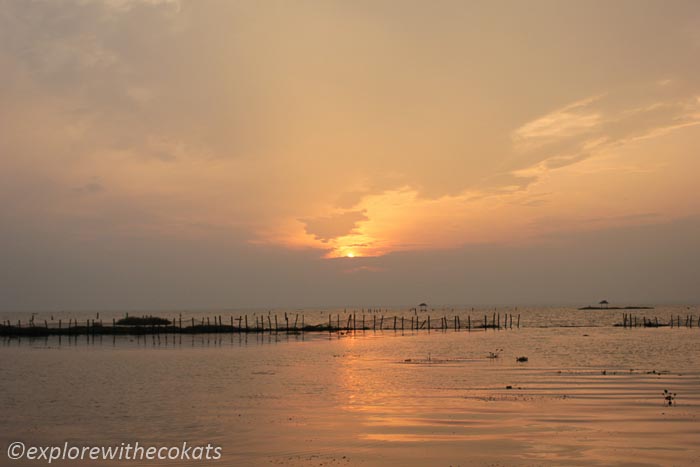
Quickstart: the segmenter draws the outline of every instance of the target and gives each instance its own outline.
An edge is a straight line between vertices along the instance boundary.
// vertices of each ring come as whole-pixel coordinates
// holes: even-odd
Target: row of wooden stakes
[[[695,324],[700,328],[700,317],[696,318],[692,315],[686,315],[682,321],[680,314],[675,318],[672,316],[668,322],[661,321],[661,323],[657,317],[652,318],[642,317],[638,319],[637,316],[630,314],[623,314],[623,319],[622,324],[618,324],[615,326],[621,326],[626,328],[643,327],[676,327],[678,328],[683,327],[692,328]]]
[[[249,323],[248,315],[230,316],[229,323],[224,323],[221,315],[203,318],[197,320],[193,317],[184,321],[180,318],[163,324],[121,325],[114,318],[110,326],[104,324],[102,320],[89,319],[83,323],[73,319],[68,320],[67,327],[60,318],[57,324],[44,321],[43,326],[37,324],[32,321],[23,323],[19,319],[15,325],[6,320],[0,326],[0,335],[65,335],[88,334],[149,334],[172,333],[204,333],[279,332],[340,332],[390,330],[396,331],[403,330],[425,331],[438,330],[507,329],[520,328],[520,315],[494,313],[489,323],[488,315],[484,315],[481,321],[474,320],[468,315],[464,323],[458,314],[452,317],[442,316],[436,321],[429,315],[424,317],[417,315],[409,317],[399,316],[386,317],[382,315],[372,314],[371,318],[363,314],[359,316],[355,313],[348,314],[347,321],[338,314],[334,317],[329,313],[328,324],[306,325],[304,315],[295,314],[293,318],[285,312],[282,322],[276,314],[260,315],[254,316],[255,321]]]

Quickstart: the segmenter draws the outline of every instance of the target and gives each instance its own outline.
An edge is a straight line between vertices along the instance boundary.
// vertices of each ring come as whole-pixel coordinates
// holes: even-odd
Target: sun
[[[348,252],[347,254],[346,252],[346,257],[350,258],[354,258],[355,256],[356,255],[352,252]]]

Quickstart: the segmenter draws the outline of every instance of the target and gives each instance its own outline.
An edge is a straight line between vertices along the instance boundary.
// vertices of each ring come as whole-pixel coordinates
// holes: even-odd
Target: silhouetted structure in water
[[[469,331],[476,328],[497,330],[513,328],[513,315],[506,314],[502,316],[494,312],[490,318],[485,314],[482,323],[472,322],[471,316],[466,316],[465,324],[457,313],[451,319],[446,315],[439,317],[439,326],[431,325],[431,316],[410,315],[410,328],[407,316],[393,316],[393,320],[389,317],[373,315],[371,325],[365,325],[365,315],[362,315],[359,328],[356,312],[347,313],[347,319],[341,320],[339,313],[334,320],[329,312],[327,324],[305,324],[304,315],[295,314],[293,321],[286,312],[281,323],[275,314],[274,321],[269,313],[265,316],[252,315],[255,324],[249,326],[248,315],[230,316],[225,325],[221,315],[211,317],[193,318],[186,318],[183,325],[182,315],[172,320],[152,316],[134,317],[126,316],[120,320],[112,319],[111,323],[103,324],[102,320],[94,319],[79,322],[69,318],[67,325],[60,319],[56,322],[52,321],[51,325],[46,321],[41,325],[36,325],[33,318],[23,324],[20,319],[14,324],[7,320],[0,323],[0,336],[18,337],[25,336],[39,336],[120,335],[226,333],[272,333],[333,332],[348,333],[360,331],[428,331],[464,330]],[[515,327],[520,328],[520,316],[518,313]]]

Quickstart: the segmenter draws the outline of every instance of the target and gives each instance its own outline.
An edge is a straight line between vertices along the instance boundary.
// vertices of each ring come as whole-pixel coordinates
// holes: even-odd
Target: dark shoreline
[[[102,325],[98,323],[65,327],[27,325],[23,326],[19,325],[0,324],[0,336],[11,337],[79,336],[88,335],[148,335],[171,334],[249,334],[257,333],[268,334],[334,333],[366,331],[433,331],[462,330],[466,331],[477,330],[495,330],[520,328],[519,319],[515,327],[511,321],[510,326],[495,322],[468,323],[468,327],[463,326],[457,319],[453,327],[448,319],[440,322],[440,326],[431,326],[429,320],[402,323],[398,320],[394,321],[394,325],[373,325],[357,326],[350,322],[346,325],[329,325],[325,324],[313,325],[268,327],[264,326],[241,326],[217,324],[196,324],[188,326],[183,326],[175,324],[163,325]]]

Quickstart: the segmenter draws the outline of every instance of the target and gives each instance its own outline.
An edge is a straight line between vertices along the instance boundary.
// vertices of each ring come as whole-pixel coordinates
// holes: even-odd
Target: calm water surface
[[[160,446],[211,442],[224,448],[220,462],[159,462],[165,465],[592,465],[697,465],[700,458],[700,330],[696,328],[625,329],[606,326],[586,327],[590,320],[615,322],[611,312],[568,315],[548,308],[527,315],[520,330],[505,331],[369,332],[354,334],[276,334],[123,337],[0,339],[1,465],[32,465],[8,460],[4,451],[10,442],[20,440],[30,444],[112,445],[137,441]],[[678,393],[676,407],[664,406],[663,388]],[[685,307],[665,310],[648,310],[649,316],[682,312]],[[552,322],[585,327],[541,327]],[[127,465],[157,465],[153,462],[131,462]],[[528,356],[528,362],[516,363],[517,356]]]

